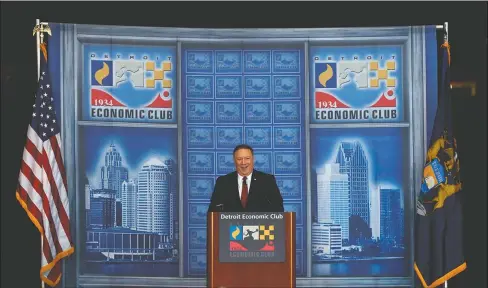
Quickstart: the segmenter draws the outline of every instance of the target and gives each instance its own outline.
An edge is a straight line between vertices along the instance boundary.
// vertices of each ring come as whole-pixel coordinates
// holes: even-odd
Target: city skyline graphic
[[[403,169],[402,136],[396,129],[386,128],[367,131],[356,129],[347,130],[325,129],[315,131],[311,134],[316,140],[312,145],[312,151],[320,151],[312,162],[312,247],[313,263],[319,266],[328,261],[343,261],[347,259],[376,259],[396,257],[404,259],[404,227],[403,196],[404,190],[402,186]],[[314,268],[314,274],[327,276],[327,272]]]
[[[177,166],[174,141],[167,141],[167,137],[173,137],[173,130],[151,129],[124,129],[123,133],[119,128],[88,127],[90,137],[84,139],[87,152],[83,155],[86,162],[86,176],[84,186],[85,198],[86,256],[87,262],[103,260],[108,262],[96,271],[107,269],[114,263],[127,262],[155,262],[178,263],[178,241],[179,237],[178,212]],[[145,273],[141,265],[141,273]]]
[[[177,157],[177,148],[174,142],[167,139],[176,139],[176,132],[171,129],[134,128],[114,127],[84,127],[82,138],[85,145],[85,152],[82,156],[85,160],[85,169],[86,175],[90,183],[96,183],[99,179],[100,167],[105,166],[105,154],[111,145],[115,145],[119,154],[124,161],[124,166],[128,168],[129,178],[132,175],[137,175],[138,171],[142,165],[153,158],[157,158],[161,161],[172,159],[176,161]],[[144,139],[144,141],[138,141],[138,139]]]

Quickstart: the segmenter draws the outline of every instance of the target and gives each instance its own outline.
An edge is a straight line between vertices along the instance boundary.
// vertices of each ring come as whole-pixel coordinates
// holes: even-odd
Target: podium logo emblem
[[[243,226],[244,232],[244,240],[258,240],[258,233],[259,231],[258,226]]]
[[[241,226],[235,225],[231,225],[229,229],[229,240],[230,238],[229,247],[230,251],[274,251],[274,225],[245,225]]]
[[[260,225],[260,234],[259,236],[260,240],[269,240],[273,241],[274,239],[274,235],[273,233],[274,229],[274,225],[269,225],[269,226],[266,230],[266,226],[264,225]]]
[[[287,237],[285,233],[285,220],[284,213],[239,213],[235,212],[231,213],[221,212],[219,218],[219,231],[218,235],[219,243],[218,245],[220,262],[235,262],[233,263],[245,262],[249,263],[256,262],[284,262],[286,253],[285,244]]]
[[[243,240],[242,226],[238,226],[232,225],[234,226],[230,226],[229,233],[230,231],[230,239],[233,240]]]

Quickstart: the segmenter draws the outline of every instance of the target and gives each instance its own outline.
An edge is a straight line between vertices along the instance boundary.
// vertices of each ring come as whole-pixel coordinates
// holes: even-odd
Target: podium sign
[[[207,286],[212,288],[221,287],[233,288],[252,287],[272,288],[281,287],[296,287],[296,260],[295,255],[296,217],[294,212],[274,213],[269,212],[263,213],[247,212],[239,213],[210,212],[207,221]]]
[[[285,218],[284,213],[225,213],[221,212],[219,219],[219,262],[285,262]]]

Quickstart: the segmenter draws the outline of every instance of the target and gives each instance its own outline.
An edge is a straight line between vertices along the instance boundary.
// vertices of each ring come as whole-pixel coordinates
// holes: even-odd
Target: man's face
[[[234,160],[236,168],[236,171],[242,176],[247,176],[253,171],[254,165],[254,158],[250,150],[248,149],[240,149],[235,152],[234,156]]]

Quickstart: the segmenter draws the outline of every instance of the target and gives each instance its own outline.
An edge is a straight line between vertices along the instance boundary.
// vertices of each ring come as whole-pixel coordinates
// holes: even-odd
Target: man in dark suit
[[[208,212],[284,212],[283,199],[276,183],[276,179],[273,175],[254,170],[254,156],[252,147],[243,144],[235,147],[233,155],[236,171],[232,172],[217,179],[211,199]]]

